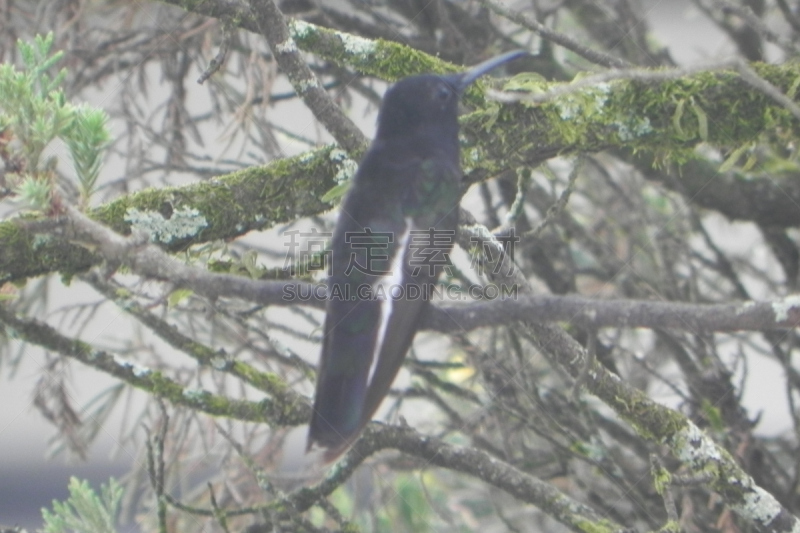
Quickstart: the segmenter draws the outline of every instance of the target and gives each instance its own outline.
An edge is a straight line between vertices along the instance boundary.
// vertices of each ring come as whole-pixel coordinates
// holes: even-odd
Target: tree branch
[[[330,204],[321,200],[325,193],[337,184],[336,176],[347,177],[352,167],[346,163],[343,152],[332,146],[326,146],[295,157],[282,159],[263,166],[253,167],[203,182],[181,187],[150,188],[125,196],[89,211],[88,216],[120,234],[130,234],[132,227],[146,224],[157,232],[152,239],[167,251],[180,251],[193,244],[229,239],[299,218],[315,215],[330,209]],[[0,222],[0,281],[14,281],[58,271],[67,276],[87,270],[102,259],[98,256],[68,240],[46,237],[52,222],[46,218],[38,219],[25,218]],[[189,222],[195,229],[194,233],[186,231]]]
[[[596,396],[615,411],[617,415],[627,421],[640,437],[655,444],[668,446],[672,454],[695,474],[712,474],[709,484],[735,512],[758,525],[777,532],[796,531],[800,526],[800,521],[778,502],[774,496],[759,486],[725,449],[717,444],[683,414],[656,403],[643,392],[624,382],[595,358],[589,360],[586,350],[560,326],[525,321],[519,328],[548,360],[554,368],[560,367],[576,380],[581,380],[587,391]],[[488,275],[496,284],[506,281],[518,284],[522,295],[532,295],[532,289],[523,276],[515,270],[509,270],[510,257],[503,252],[496,260],[502,268]]]
[[[391,82],[407,76],[429,72],[440,73],[450,73],[458,70],[457,66],[405,45],[395,42],[382,39],[367,39],[359,36],[310,23],[300,19],[288,19],[287,24],[289,35],[300,49],[331,61],[340,66],[346,66],[364,74],[372,75]],[[161,0],[166,3],[200,15],[226,20],[232,20],[238,27],[258,34],[262,33],[253,12],[242,4],[220,0],[193,2],[186,0]]]
[[[531,295],[519,294],[515,297],[465,304],[453,304],[437,306],[430,313],[427,325],[430,329],[448,333],[488,326],[499,326],[513,322],[566,322],[585,328],[619,327],[624,328],[664,328],[695,332],[777,330],[793,329],[800,326],[800,296],[792,296],[773,302],[744,302],[732,304],[698,304],[675,302],[623,300],[599,300],[577,296]]]
[[[697,304],[670,302],[618,300],[596,300],[575,296],[534,295],[526,291],[517,279],[499,283],[498,293],[482,291],[485,296],[500,296],[502,291],[508,291],[508,297],[466,305],[451,304],[431,309],[425,322],[427,327],[444,332],[464,331],[487,326],[499,326],[514,322],[568,322],[592,329],[607,327],[633,328],[637,327],[664,328],[693,331],[721,331],[789,329],[800,326],[800,296],[791,296],[775,302],[745,302],[737,304]],[[96,246],[99,254],[112,265],[126,265],[135,273],[147,278],[170,282],[178,287],[190,289],[206,298],[233,297],[265,305],[304,305],[323,306],[328,294],[327,285],[296,282],[256,280],[239,276],[210,273],[177,260],[155,245],[142,243],[133,238],[119,235],[68,206],[68,223],[58,228],[66,238]]]
[[[533,166],[557,154],[598,151],[607,148],[657,152],[662,162],[671,152],[690,159],[687,166],[697,166],[686,153],[703,140],[696,113],[687,111],[676,121],[675,116],[681,101],[698,106],[708,120],[707,141],[724,146],[738,146],[758,139],[767,128],[798,132],[798,122],[788,110],[774,104],[770,97],[750,89],[732,72],[700,72],[682,79],[668,79],[659,83],[624,80],[588,87],[574,95],[568,84],[538,84],[538,88],[568,88],[561,98],[535,106],[490,104],[462,119],[464,133],[470,142],[463,155],[469,181],[481,180],[517,166]],[[179,188],[149,189],[120,199],[89,212],[92,217],[121,233],[129,233],[133,213],[158,218],[160,211],[197,212],[197,233],[162,236],[162,245],[176,251],[191,244],[231,238],[300,217],[318,214],[330,207],[320,198],[338,182],[332,177],[345,171],[342,159],[331,146],[310,153],[235,173],[203,183]],[[781,185],[768,180],[737,180],[734,187],[705,187],[707,175],[688,173],[682,179],[688,192],[705,188],[695,201],[735,217],[789,225],[800,225],[800,188],[791,180]],[[99,258],[68,242],[49,240],[36,232],[20,228],[19,221],[0,222],[0,281],[12,281],[58,271],[68,275],[88,269]],[[800,75],[800,66],[789,64],[784,66],[755,65],[756,73],[784,94]],[[738,102],[738,113],[731,110],[729,103]],[[743,201],[730,201],[732,194]],[[692,180],[703,184],[692,186]]]
[[[359,155],[367,145],[367,139],[357,127],[332,100],[300,54],[282,14],[272,0],[250,0],[251,10],[262,33],[266,38],[275,59],[292,84],[294,89],[314,115],[337,141],[339,145],[354,157]]]
[[[739,515],[771,531],[780,532],[796,531],[800,526],[800,521],[779,503],[772,495],[756,484],[752,477],[745,472],[731,455],[682,414],[656,403],[645,394],[624,382],[596,360],[587,374],[586,389],[609,406],[632,426],[641,437],[655,444],[668,446],[674,456],[695,474],[711,475],[710,487]],[[565,369],[575,379],[584,371],[585,351],[576,341],[560,328],[554,325],[528,324],[525,328],[542,353],[555,364]]]
[[[35,320],[19,318],[4,305],[0,305],[0,321],[20,339],[76,360],[110,375],[155,397],[163,398],[175,404],[215,416],[223,416],[243,421],[281,425],[296,425],[306,422],[310,414],[310,407],[307,402],[285,403],[268,399],[257,402],[233,399],[211,393],[205,390],[187,388],[157,371],[124,360],[115,355],[95,348],[87,343],[66,337],[47,324]]]
[[[94,271],[81,277],[108,300],[116,303],[118,307],[138,320],[169,345],[191,356],[201,365],[232,375],[253,387],[269,395],[279,402],[286,405],[306,403],[306,399],[295,392],[284,379],[271,372],[264,372],[243,361],[229,355],[223,350],[216,351],[194,339],[181,333],[178,329],[141,306],[132,298],[120,294],[117,286],[113,286]]]
[[[496,13],[524,27],[594,63],[610,68],[625,68],[632,65],[628,61],[596,50],[586,46],[566,35],[551,29],[525,14],[507,7],[497,0],[480,0],[481,4],[487,7]]]
[[[435,466],[472,476],[510,494],[521,501],[534,505],[574,531],[581,532],[590,530],[624,533],[630,531],[592,508],[567,496],[550,484],[526,473],[503,461],[480,450],[452,445],[418,432],[408,426],[391,426],[373,423],[368,425],[361,437],[340,461],[329,471],[324,479],[314,486],[301,488],[285,495],[279,494],[275,500],[253,506],[248,512],[256,511],[271,512],[290,509],[295,513],[304,512],[339,488],[367,458],[382,450],[395,449],[421,460],[423,468]],[[210,510],[192,509],[192,513],[210,515]],[[241,509],[226,512],[226,517],[243,513]]]

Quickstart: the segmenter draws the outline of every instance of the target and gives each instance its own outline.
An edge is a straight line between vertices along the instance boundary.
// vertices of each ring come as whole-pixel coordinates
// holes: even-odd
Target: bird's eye
[[[449,87],[444,85],[440,85],[436,90],[435,96],[438,100],[443,102],[448,100],[451,96],[452,92]]]

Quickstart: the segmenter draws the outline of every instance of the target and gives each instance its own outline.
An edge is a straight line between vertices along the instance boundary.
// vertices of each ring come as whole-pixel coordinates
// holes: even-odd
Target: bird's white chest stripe
[[[406,225],[402,234],[397,236],[397,244],[396,253],[392,261],[389,273],[374,284],[375,289],[380,285],[380,290],[374,290],[374,294],[382,294],[383,298],[380,305],[380,321],[376,340],[367,381],[370,385],[377,366],[378,357],[381,352],[389,322],[391,318],[393,309],[393,288],[403,287],[403,269],[413,226],[413,219],[406,217]]]

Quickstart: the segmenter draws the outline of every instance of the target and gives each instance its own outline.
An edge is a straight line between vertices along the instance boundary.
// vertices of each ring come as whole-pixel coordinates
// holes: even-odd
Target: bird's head
[[[395,137],[427,133],[437,137],[456,140],[458,132],[457,116],[459,98],[467,87],[481,76],[498,67],[521,56],[528,55],[526,51],[516,50],[487,60],[465,72],[451,75],[423,75],[404,78],[391,87],[385,95],[378,118],[377,138],[384,140]]]

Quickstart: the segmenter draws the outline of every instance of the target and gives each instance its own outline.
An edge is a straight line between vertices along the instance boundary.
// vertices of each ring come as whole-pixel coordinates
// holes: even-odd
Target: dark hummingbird
[[[385,397],[400,368],[427,307],[434,284],[446,263],[456,235],[462,176],[459,160],[458,99],[469,85],[484,74],[527,53],[520,50],[494,57],[463,73],[448,75],[422,75],[402,79],[386,92],[379,112],[376,136],[363,159],[342,205],[332,240],[331,271],[323,341],[312,417],[309,429],[307,451],[316,444],[326,449],[324,457],[327,462],[334,460],[353,443]]]

